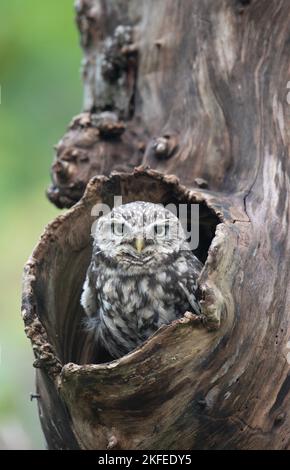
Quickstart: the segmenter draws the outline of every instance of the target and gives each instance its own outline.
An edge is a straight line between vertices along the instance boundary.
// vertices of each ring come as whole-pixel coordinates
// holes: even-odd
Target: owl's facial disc
[[[184,232],[178,219],[169,211],[155,204],[139,202],[141,203],[132,203],[121,206],[115,209],[108,215],[99,219],[95,235],[95,242],[102,255],[127,269],[131,266],[142,267],[156,267],[164,262],[167,258],[175,253],[178,253],[185,240]]]

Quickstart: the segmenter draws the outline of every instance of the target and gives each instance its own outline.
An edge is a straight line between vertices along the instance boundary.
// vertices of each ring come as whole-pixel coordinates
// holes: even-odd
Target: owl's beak
[[[136,238],[135,241],[135,247],[138,253],[141,253],[145,246],[145,242],[144,238],[143,238],[139,237],[141,238]]]

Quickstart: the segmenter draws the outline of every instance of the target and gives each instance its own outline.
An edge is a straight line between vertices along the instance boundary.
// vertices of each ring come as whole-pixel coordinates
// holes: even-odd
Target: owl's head
[[[100,218],[97,223],[94,235],[94,251],[95,255],[101,254],[105,258],[112,263],[117,264],[122,268],[128,270],[134,266],[134,271],[144,268],[147,269],[153,269],[167,261],[174,258],[186,244],[186,237],[181,224],[178,219],[172,212],[160,205],[147,202],[138,201],[122,205],[115,208],[108,214]]]

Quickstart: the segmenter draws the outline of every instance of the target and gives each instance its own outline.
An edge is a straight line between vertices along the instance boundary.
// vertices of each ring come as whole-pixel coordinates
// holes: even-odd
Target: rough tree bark
[[[36,359],[40,417],[49,448],[116,449],[290,449],[289,299],[290,254],[289,231],[289,106],[286,99],[289,76],[289,0],[78,0],[76,7],[84,54],[85,111],[75,119],[59,145],[52,171],[53,183],[47,194],[58,207],[69,207],[81,197],[91,176],[105,174],[92,179],[81,201],[49,225],[26,267],[24,280],[23,313],[27,333],[32,342]],[[167,203],[200,203],[200,244],[197,254],[205,265],[199,281],[199,293],[206,322],[202,324],[185,317],[171,325],[162,328],[139,349],[113,363],[102,363],[101,351],[96,351],[80,327],[83,313],[79,304],[80,291],[91,252],[90,229],[92,222],[91,210],[98,201],[112,204],[113,196],[122,194],[125,201],[140,200]],[[132,168],[141,164],[157,171]]]

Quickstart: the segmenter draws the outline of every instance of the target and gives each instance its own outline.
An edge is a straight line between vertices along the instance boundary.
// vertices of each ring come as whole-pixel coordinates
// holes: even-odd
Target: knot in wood
[[[195,180],[194,181],[197,186],[202,189],[207,189],[208,187],[208,181],[202,178],[195,178]]]
[[[66,179],[68,177],[68,173],[69,163],[66,161],[62,160],[58,160],[53,164],[52,169],[60,178]]]
[[[103,112],[101,113],[92,115],[92,126],[96,127],[99,130],[100,134],[103,138],[112,137],[118,138],[125,132],[126,126],[124,122],[119,120],[116,114],[112,112]]]
[[[165,135],[155,139],[153,143],[153,148],[156,158],[162,159],[166,159],[171,157],[175,151],[177,147],[177,137],[173,135]]]

